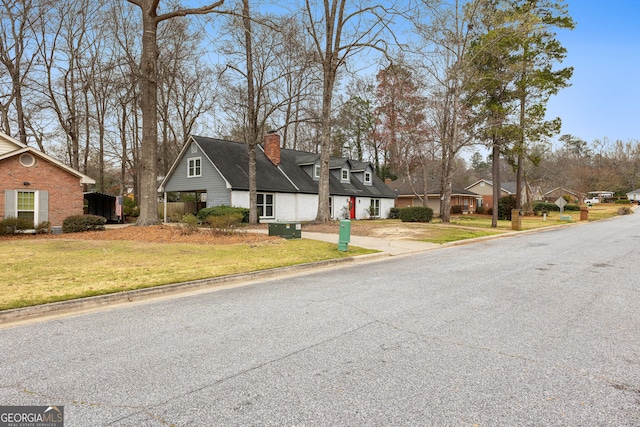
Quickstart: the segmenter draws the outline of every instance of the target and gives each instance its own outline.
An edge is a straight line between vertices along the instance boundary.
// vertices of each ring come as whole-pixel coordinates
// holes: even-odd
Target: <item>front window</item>
[[[264,218],[274,218],[274,213],[273,194],[257,193],[257,202],[258,216]]]
[[[201,176],[201,158],[199,157],[197,158],[192,158],[188,159],[188,177],[197,177]]]
[[[370,206],[370,213],[371,217],[380,217],[380,199],[371,199]]]
[[[17,191],[17,217],[22,218],[35,224],[35,192],[31,191]]]

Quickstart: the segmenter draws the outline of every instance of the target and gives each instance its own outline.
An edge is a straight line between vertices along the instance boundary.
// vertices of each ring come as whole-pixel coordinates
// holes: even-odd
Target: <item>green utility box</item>
[[[350,220],[340,220],[339,240],[338,245],[338,250],[346,252],[348,249],[348,244],[350,241]]]
[[[273,222],[268,225],[269,236],[279,236],[288,239],[292,239],[301,238],[301,224],[292,222]]]

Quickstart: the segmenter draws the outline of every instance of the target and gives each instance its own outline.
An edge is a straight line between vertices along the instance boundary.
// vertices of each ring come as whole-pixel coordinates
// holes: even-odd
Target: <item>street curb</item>
[[[102,308],[118,304],[137,302],[169,295],[184,294],[197,291],[221,289],[244,284],[249,284],[253,281],[273,278],[287,274],[301,273],[320,268],[369,260],[391,256],[383,252],[378,253],[368,254],[308,263],[238,274],[158,286],[70,300],[8,310],[0,312],[0,326],[6,326],[18,322],[32,320],[38,317],[80,313],[91,309]]]

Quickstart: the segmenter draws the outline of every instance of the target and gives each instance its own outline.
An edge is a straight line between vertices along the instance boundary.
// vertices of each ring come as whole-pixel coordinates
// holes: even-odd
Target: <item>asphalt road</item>
[[[240,287],[109,309],[0,330],[0,405],[64,405],[65,427],[85,426],[640,426],[640,213],[616,219],[437,250]]]

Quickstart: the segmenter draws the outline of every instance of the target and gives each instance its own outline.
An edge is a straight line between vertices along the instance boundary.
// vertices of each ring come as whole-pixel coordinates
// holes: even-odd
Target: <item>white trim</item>
[[[340,177],[341,182],[346,183],[350,182],[350,173],[349,169],[345,168],[341,168]],[[346,173],[346,179],[345,176],[345,171]]]
[[[36,157],[39,157],[57,166],[80,179],[80,184],[95,184],[95,180],[84,174],[70,167],[50,156],[42,152],[31,147],[25,147],[17,150],[8,152],[4,154],[0,155],[0,160],[2,160],[18,155],[28,152]]]
[[[191,157],[187,158],[187,178],[194,178],[201,177],[202,175],[202,158],[203,157],[200,156],[196,157]],[[193,168],[193,174],[190,173]],[[192,160],[194,164],[192,168]],[[197,161],[197,166],[196,164]],[[196,172],[197,169],[197,174]]]
[[[33,209],[34,217],[34,228],[39,222],[39,214],[38,216],[39,208],[39,190],[21,189],[15,189],[15,210],[13,213],[16,218],[18,217],[18,212],[20,211],[18,205],[18,197],[19,193],[32,193],[34,198],[34,211]],[[22,210],[22,212],[32,212],[30,211]]]
[[[30,167],[34,166],[36,161],[34,156],[30,153],[24,153],[19,156],[19,161],[22,166],[26,167]],[[24,159],[27,158],[30,160],[26,162],[22,159]]]

